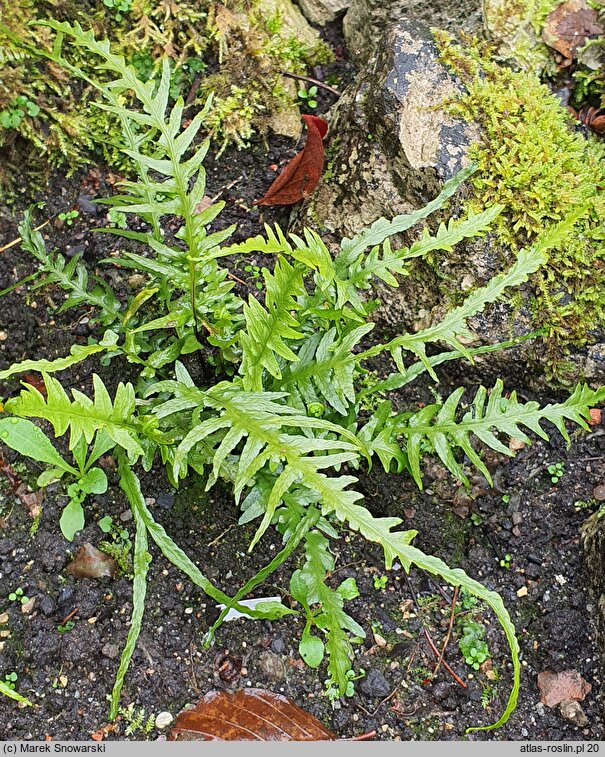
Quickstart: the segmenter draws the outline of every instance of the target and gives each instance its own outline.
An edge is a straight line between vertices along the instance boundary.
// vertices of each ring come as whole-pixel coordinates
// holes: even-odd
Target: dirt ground
[[[522,449],[514,460],[491,459],[496,489],[476,478],[470,498],[438,465],[429,463],[424,493],[405,478],[374,471],[360,473],[360,487],[373,514],[401,516],[406,528],[418,529],[417,546],[470,574],[501,594],[517,628],[523,665],[519,706],[506,725],[495,732],[465,734],[466,727],[494,722],[504,708],[512,680],[506,641],[494,617],[479,612],[476,619],[485,624],[492,663],[476,671],[466,664],[457,646],[457,625],[444,657],[464,686],[437,664],[425,637],[425,628],[440,649],[449,624],[452,590],[413,570],[408,579],[399,565],[385,572],[380,549],[353,534],[336,545],[333,585],[353,576],[362,594],[346,606],[368,635],[357,649],[353,667],[366,673],[355,682],[355,695],[332,704],[324,695],[325,665],[314,671],[302,664],[297,648],[303,621],[292,617],[273,622],[238,620],[222,625],[213,648],[203,648],[202,637],[217,615],[216,608],[151,546],[152,557],[143,629],[123,689],[122,702],[150,715],[178,711],[213,688],[258,687],[281,692],[319,718],[342,739],[376,731],[380,740],[602,740],[601,674],[593,632],[594,608],[586,591],[579,547],[579,527],[592,509],[573,504],[592,501],[594,487],[605,481],[605,429],[596,425],[589,434],[576,433],[570,451],[559,437]],[[69,544],[59,530],[59,516],[66,499],[61,487],[48,487],[37,533],[29,534],[33,522],[4,479],[0,481],[0,678],[16,672],[16,689],[35,703],[33,709],[22,709],[9,699],[0,698],[0,738],[86,740],[107,725],[108,701],[129,625],[132,585],[126,576],[94,580],[73,578],[64,570],[80,545],[105,539],[97,523],[105,515],[132,531],[129,507],[109,467],[110,491],[87,501],[85,529]],[[281,545],[270,531],[250,556],[247,552],[254,528],[236,527],[239,511],[228,491],[217,486],[208,493],[187,481],[175,492],[160,470],[142,476],[143,490],[154,516],[211,580],[233,594]],[[73,342],[84,344],[91,332],[90,313],[74,311],[56,315],[62,294],[54,289],[30,293],[23,288],[0,299],[0,370],[22,358],[64,355]],[[276,176],[270,165],[282,164],[296,152],[296,144],[273,138],[267,154],[261,141],[245,152],[228,152],[207,162],[209,195],[221,193],[228,206],[219,223],[238,223],[234,242],[260,232],[262,221],[287,223],[288,209],[257,210],[252,205]],[[127,291],[128,277],[98,263],[122,242],[88,230],[105,224],[105,211],[89,201],[112,191],[102,170],[98,188],[85,171],[67,180],[57,172],[43,196],[42,220],[76,206],[81,214],[72,227],[46,226],[49,243],[69,255],[81,250],[88,263]],[[587,724],[578,726],[541,704],[536,675],[542,671],[576,670],[593,686],[583,705]],[[35,264],[15,246],[0,255],[0,290],[32,272]],[[70,374],[67,384],[86,390],[92,371],[100,371],[110,388],[128,377],[123,365],[101,366],[92,359]],[[296,556],[277,571],[259,593],[287,598],[290,574],[298,565]],[[105,738],[158,739],[166,734],[154,727],[128,732],[128,718],[122,716]],[[16,237],[19,208],[0,207],[0,247]],[[1,450],[26,481],[34,482],[39,471],[33,463],[20,468],[15,455]],[[411,406],[431,396],[426,386],[397,397],[397,402]],[[27,613],[7,597],[18,588],[35,601]],[[216,671],[227,649],[234,674],[229,682]],[[232,270],[254,290],[254,275],[241,264]],[[562,462],[563,475],[554,485],[546,466]],[[0,396],[5,398],[18,389],[16,380],[0,384]],[[462,380],[451,371],[439,388],[442,393]],[[471,387],[482,380],[465,369],[464,382]],[[62,633],[57,629],[70,615],[74,627]],[[260,259],[250,258],[246,265],[261,265]]]

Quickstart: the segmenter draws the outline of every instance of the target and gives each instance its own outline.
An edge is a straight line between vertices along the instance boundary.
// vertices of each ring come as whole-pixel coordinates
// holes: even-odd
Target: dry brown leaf
[[[89,543],[85,543],[79,550],[74,559],[66,568],[66,572],[78,578],[89,578],[114,577],[118,570],[118,565],[115,559],[109,555],[97,549]]]
[[[538,674],[538,685],[541,695],[541,702],[547,706],[552,708],[566,700],[582,701],[593,688],[576,670],[567,670],[560,673],[555,673],[551,671],[544,671]]]
[[[584,0],[570,0],[556,8],[547,18],[543,29],[542,36],[544,42],[570,60],[576,57],[577,50],[584,45],[591,36],[603,34],[604,30],[597,22],[597,11],[590,8]]]
[[[236,740],[253,741],[309,741],[332,740],[337,737],[322,725],[320,721],[281,695],[261,689],[247,689],[236,692],[211,691],[202,698],[194,708],[183,711],[177,717],[176,723],[169,736],[169,740],[192,741],[232,741]]]
[[[588,421],[589,425],[597,425],[601,424],[602,420],[602,410],[598,408],[589,408],[589,416]]]

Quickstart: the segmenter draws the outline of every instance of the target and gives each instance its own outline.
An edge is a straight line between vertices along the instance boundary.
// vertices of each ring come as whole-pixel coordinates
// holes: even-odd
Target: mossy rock
[[[475,347],[541,331],[540,337],[484,359],[482,381],[498,374],[523,386],[545,389],[584,379],[599,385],[605,381],[605,249],[602,242],[605,214],[603,145],[578,133],[569,114],[534,75],[482,62],[481,51],[456,48],[447,35],[437,35],[439,50],[430,31],[416,21],[402,20],[386,33],[373,65],[347,91],[332,113],[326,171],[321,185],[302,213],[302,220],[333,234],[335,240],[356,233],[380,216],[388,217],[421,207],[434,197],[444,182],[472,159],[480,167],[448,213],[458,215],[499,204],[505,208],[488,237],[463,243],[454,250],[413,264],[397,290],[380,291],[384,303],[377,315],[384,332],[395,333],[431,326],[468,294],[511,264],[520,248],[531,244],[572,212],[582,215],[560,246],[551,252],[549,263],[507,302],[497,303],[469,321]]]

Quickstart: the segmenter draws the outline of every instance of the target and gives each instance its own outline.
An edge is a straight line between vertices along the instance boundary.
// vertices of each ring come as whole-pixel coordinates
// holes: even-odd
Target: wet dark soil
[[[428,462],[424,492],[403,476],[362,471],[359,485],[373,514],[401,517],[405,527],[419,531],[415,544],[501,593],[517,628],[523,664],[520,703],[507,724],[497,731],[465,734],[467,726],[492,724],[502,712],[512,682],[506,642],[494,616],[458,597],[458,610],[484,624],[492,662],[473,670],[459,651],[460,623],[456,623],[444,657],[459,680],[439,666],[427,642],[426,630],[440,650],[446,638],[454,592],[414,569],[407,578],[399,564],[385,572],[380,549],[353,534],[332,545],[336,562],[331,585],[353,576],[361,595],[346,606],[368,635],[357,648],[353,666],[359,674],[354,695],[333,703],[324,695],[325,665],[314,671],[304,665],[297,650],[303,622],[296,616],[273,622],[238,620],[223,624],[212,647],[204,649],[202,636],[217,616],[214,605],[150,545],[152,557],[143,629],[123,688],[122,703],[147,716],[178,711],[213,688],[260,687],[284,693],[345,739],[375,730],[377,739],[602,740],[601,674],[592,626],[594,610],[586,590],[578,536],[579,526],[594,506],[593,489],[605,480],[605,429],[597,424],[589,434],[576,433],[569,451],[558,437],[521,449],[515,459],[492,458],[495,489],[476,477],[469,495],[437,464]],[[105,540],[97,522],[108,514],[133,536],[129,509],[109,460],[110,491],[87,501],[85,529],[69,544],[59,530],[59,517],[66,500],[62,487],[48,487],[38,528],[32,535],[32,520],[6,481],[0,478],[0,678],[16,672],[15,688],[34,703],[26,710],[7,699],[0,700],[0,739],[19,739],[162,738],[165,731],[132,727],[124,711],[112,729],[107,728],[108,701],[129,625],[132,587],[127,575],[95,580],[73,578],[64,570],[80,545]],[[190,480],[174,491],[160,469],[141,475],[143,490],[155,518],[213,582],[232,594],[281,547],[276,534],[268,532],[253,553],[247,554],[254,529],[236,526],[239,512],[229,492],[219,486],[208,492]],[[32,292],[22,287],[0,299],[0,369],[26,357],[66,355],[72,343],[85,344],[94,327],[91,312],[56,312],[63,295],[55,289]],[[227,201],[220,225],[238,224],[234,242],[260,232],[262,221],[287,225],[289,209],[257,210],[251,203],[264,192],[276,174],[271,165],[281,165],[297,151],[289,140],[271,139],[267,154],[262,143],[208,162],[208,194]],[[89,229],[106,224],[105,212],[89,200],[111,192],[107,173],[102,168],[67,179],[55,173],[45,195],[41,221],[73,207],[81,212],[71,228],[52,221],[42,230],[48,241],[69,256],[81,251],[91,270],[101,272],[126,293],[129,280],[99,263],[123,244],[108,235],[91,235]],[[576,670],[593,686],[583,705],[587,724],[578,726],[540,703],[538,672]],[[0,290],[34,271],[33,261],[16,246],[0,254]],[[92,360],[67,376],[67,385],[86,388],[92,370],[101,372],[109,385],[128,378],[122,365],[101,366]],[[288,597],[289,576],[301,561],[296,555],[272,576],[257,595]],[[17,236],[18,210],[0,209],[0,247]],[[1,452],[26,481],[34,482],[39,471],[33,463],[24,467],[10,451]],[[395,399],[410,406],[432,395],[423,385]],[[227,649],[233,676],[228,681],[216,671]],[[255,292],[254,274],[241,265],[232,271],[245,282]],[[440,388],[442,393],[463,380],[451,371]],[[547,466],[563,464],[561,480],[553,484]],[[34,603],[25,605],[8,598],[18,588]],[[18,390],[16,380],[0,385],[3,398]],[[464,383],[477,386],[482,377],[465,371]],[[245,264],[260,265],[262,261],[252,256]]]

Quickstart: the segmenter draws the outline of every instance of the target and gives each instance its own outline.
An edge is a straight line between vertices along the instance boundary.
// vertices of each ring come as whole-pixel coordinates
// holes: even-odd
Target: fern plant
[[[221,203],[197,212],[206,187],[202,163],[208,143],[195,144],[205,110],[183,127],[183,100],[168,110],[169,71],[166,65],[159,83],[140,81],[134,69],[81,26],[45,21],[56,34],[51,60],[77,76],[87,77],[68,60],[70,43],[94,57],[113,80],[96,85],[105,107],[123,122],[124,151],[138,167],[138,180],[122,182],[121,193],[107,201],[116,211],[141,218],[148,230],[107,229],[138,245],[122,254],[117,263],[145,274],[148,284],[125,304],[104,284],[86,277],[78,264],[64,266],[59,255],[44,255],[44,242],[27,215],[21,228],[24,246],[41,264],[49,282],[69,292],[66,308],[84,303],[100,310],[98,320],[108,328],[100,340],[56,360],[26,360],[0,372],[0,380],[28,369],[43,372],[46,396],[30,385],[5,402],[6,419],[0,421],[0,439],[21,453],[50,464],[64,475],[80,480],[101,453],[112,451],[118,462],[119,481],[134,513],[133,616],[111,699],[110,718],[117,716],[121,691],[143,619],[151,537],[162,553],[224,609],[205,637],[208,644],[231,607],[251,617],[277,618],[295,612],[276,601],[245,608],[240,601],[302,547],[305,561],[293,574],[290,589],[306,619],[300,654],[314,667],[328,654],[329,686],[343,696],[350,681],[353,646],[365,632],[345,611],[345,601],[355,596],[352,586],[329,587],[325,576],[334,567],[328,544],[347,528],[382,546],[387,570],[398,560],[407,572],[414,565],[480,598],[494,610],[509,643],[513,673],[512,689],[502,716],[485,730],[504,724],[515,707],[520,683],[519,649],[513,625],[501,598],[474,579],[412,545],[417,532],[400,530],[401,518],[374,516],[365,506],[353,472],[376,461],[389,473],[407,472],[422,486],[421,459],[427,453],[438,456],[457,479],[466,480],[460,454],[489,478],[477,446],[512,455],[499,436],[508,434],[530,442],[523,428],[546,438],[542,423],[548,420],[567,440],[566,421],[585,427],[589,408],[605,399],[605,391],[578,386],[565,403],[544,406],[504,396],[501,381],[490,391],[481,387],[466,412],[460,413],[463,389],[415,413],[394,413],[390,400],[376,401],[376,410],[367,413],[368,402],[421,377],[436,381],[438,364],[455,359],[467,359],[516,342],[472,348],[466,346],[467,319],[522,284],[548,260],[548,252],[568,230],[566,221],[519,255],[509,268],[472,293],[439,323],[416,333],[404,333],[384,344],[372,341],[371,305],[366,296],[376,278],[394,287],[414,259],[486,232],[501,210],[498,206],[425,232],[409,247],[393,247],[392,239],[442,207],[474,169],[464,169],[425,208],[390,220],[380,219],[355,238],[344,240],[335,258],[315,231],[289,236],[277,227],[237,245],[223,246],[233,229],[210,232],[208,227],[221,211]],[[220,478],[230,483],[241,509],[240,523],[258,523],[251,550],[272,525],[282,536],[284,548],[231,598],[214,586],[148,511],[134,467],[139,463],[147,471],[160,462],[174,486],[188,475],[203,476],[209,489]],[[93,378],[93,394],[67,393],[55,375],[94,354],[128,361],[141,367],[138,382],[119,385],[112,399],[99,375]],[[222,259],[253,252],[271,257],[272,268],[264,270],[264,300],[237,297]],[[32,439],[41,433],[32,420],[48,420],[57,436],[67,435],[75,467]],[[364,385],[367,361],[379,355],[392,359],[392,372],[379,382]],[[218,368],[214,376],[202,375],[191,356],[201,352]],[[181,224],[173,239],[162,232],[162,220],[169,214]]]

